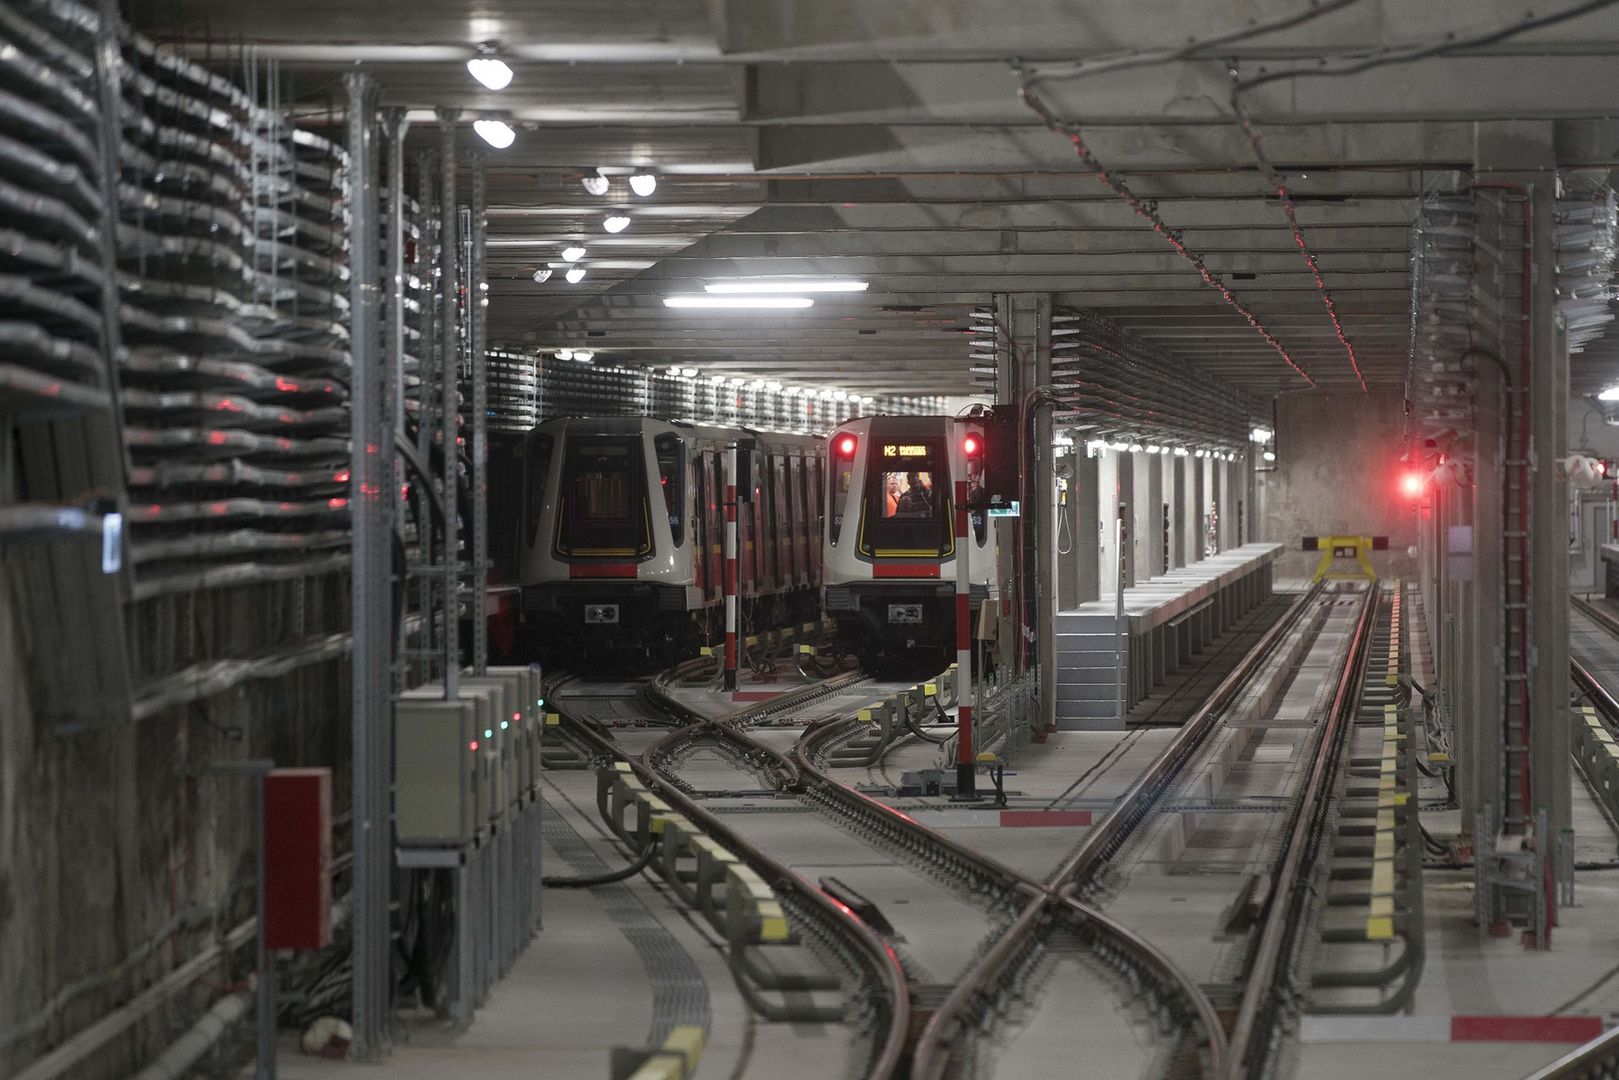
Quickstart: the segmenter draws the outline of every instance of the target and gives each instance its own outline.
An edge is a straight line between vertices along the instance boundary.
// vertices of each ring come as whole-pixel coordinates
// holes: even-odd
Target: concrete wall
[[[0,1077],[11,1073],[131,997],[252,913],[254,856],[249,782],[243,778],[200,775],[202,766],[232,759],[268,757],[283,765],[333,765],[334,814],[345,814],[348,802],[348,666],[346,658],[309,665],[280,678],[255,682],[112,729],[61,735],[34,714],[23,675],[32,650],[61,646],[59,627],[20,624],[21,590],[37,586],[0,558],[0,1035]],[[137,602],[127,612],[132,673],[138,687],[212,658],[261,654],[301,639],[347,629],[347,576],[330,574],[310,580],[300,594],[291,582],[204,591]],[[218,968],[70,1073],[74,1080],[125,1077],[188,1026],[243,968]],[[77,988],[57,1009],[48,1007],[52,997],[71,985]]]
[[[1262,541],[1284,543],[1285,549],[1275,568],[1277,578],[1306,577],[1313,572],[1319,555],[1298,550],[1304,535],[1350,534],[1389,535],[1391,550],[1373,554],[1373,564],[1381,576],[1412,576],[1416,562],[1406,554],[1416,537],[1414,504],[1399,491],[1403,451],[1403,400],[1399,391],[1367,394],[1297,393],[1277,398],[1276,469],[1261,476],[1263,517],[1259,534]]]

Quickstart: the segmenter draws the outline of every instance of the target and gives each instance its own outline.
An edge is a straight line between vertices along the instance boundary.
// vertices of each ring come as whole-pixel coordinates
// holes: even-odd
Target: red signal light
[[[851,434],[846,434],[838,438],[836,445],[837,451],[840,457],[853,459],[857,445],[857,438]]]
[[[1423,487],[1423,478],[1416,472],[1407,472],[1401,478],[1401,488],[1404,494],[1408,497],[1414,498],[1421,494]]]
[[[973,456],[979,453],[982,448],[981,440],[975,435],[967,435],[964,439],[962,445],[963,452],[968,456]]]

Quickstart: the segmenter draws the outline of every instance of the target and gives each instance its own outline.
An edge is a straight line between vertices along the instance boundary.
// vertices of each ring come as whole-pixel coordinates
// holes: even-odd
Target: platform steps
[[[1356,717],[1350,731],[1336,798],[1317,923],[1319,941],[1311,967],[1308,1011],[1319,1014],[1356,1015],[1394,1014],[1407,1007],[1423,967],[1422,840],[1418,818],[1418,774],[1414,755],[1412,695],[1402,677],[1407,670],[1407,605],[1401,583],[1395,582],[1378,615]]]

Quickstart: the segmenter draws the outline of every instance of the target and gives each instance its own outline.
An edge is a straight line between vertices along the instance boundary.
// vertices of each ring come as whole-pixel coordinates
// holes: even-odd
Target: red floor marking
[[[1000,814],[1000,826],[1006,827],[1089,826],[1092,822],[1092,812],[1087,810],[1071,811],[1017,811],[1003,810]]]
[[[783,691],[777,690],[770,691],[737,691],[732,694],[733,701],[738,703],[766,701],[782,695]]]
[[[1602,1018],[1591,1016],[1458,1016],[1451,1017],[1451,1041],[1500,1041],[1566,1043],[1583,1043],[1600,1035],[1603,1030]]]

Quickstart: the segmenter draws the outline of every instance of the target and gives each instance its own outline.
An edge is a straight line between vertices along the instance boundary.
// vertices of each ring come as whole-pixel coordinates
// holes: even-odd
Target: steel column
[[[458,461],[457,438],[459,402],[458,378],[459,360],[458,309],[459,305],[456,188],[457,131],[459,109],[442,108],[437,111],[440,130],[440,222],[441,298],[439,335],[441,434],[443,458],[443,499],[445,510],[443,557],[443,634],[445,699],[456,700],[459,689],[459,580]]]
[[[481,150],[474,150],[471,163],[470,240],[469,280],[466,287],[472,393],[471,474],[472,527],[473,547],[470,556],[473,582],[472,625],[473,639],[472,664],[475,675],[486,675],[488,656],[487,599],[488,543],[488,516],[487,511],[488,473],[487,427],[488,391],[486,352],[487,312],[487,283],[485,279],[485,204],[486,154]]]
[[[972,647],[969,508],[967,481],[958,478],[955,482],[955,621],[957,674],[958,684],[956,764],[956,799],[976,798],[976,772],[973,723],[973,705],[976,682],[972,673]],[[965,684],[967,692],[960,692]]]
[[[737,493],[739,483],[737,448],[733,445],[726,449],[724,460],[725,478],[724,503],[725,522],[724,531],[724,592],[725,614],[724,666],[724,687],[728,692],[737,689],[738,577],[738,516]]]
[[[389,803],[391,748],[387,723],[391,692],[390,659],[391,553],[387,531],[392,462],[383,445],[385,415],[379,333],[379,259],[376,114],[377,85],[368,73],[346,74],[348,167],[346,199],[351,219],[350,252],[351,448],[349,505],[352,525],[352,644],[351,663],[353,846],[353,1056],[360,1061],[378,1061],[389,1043],[391,1010],[390,873],[391,841]]]
[[[404,140],[409,124],[404,108],[390,108],[383,111],[383,127],[387,156],[388,222],[386,232],[387,267],[385,281],[384,354],[382,396],[385,412],[379,430],[379,451],[388,468],[388,496],[385,502],[386,525],[383,535],[389,539],[391,570],[391,538],[404,516],[403,469],[393,443],[404,426],[404,297],[405,289],[404,246]],[[398,630],[393,642],[396,656],[404,657],[406,644],[403,618],[398,620]],[[404,689],[404,663],[390,669],[390,684],[393,689]],[[390,582],[389,597],[393,595]]]

